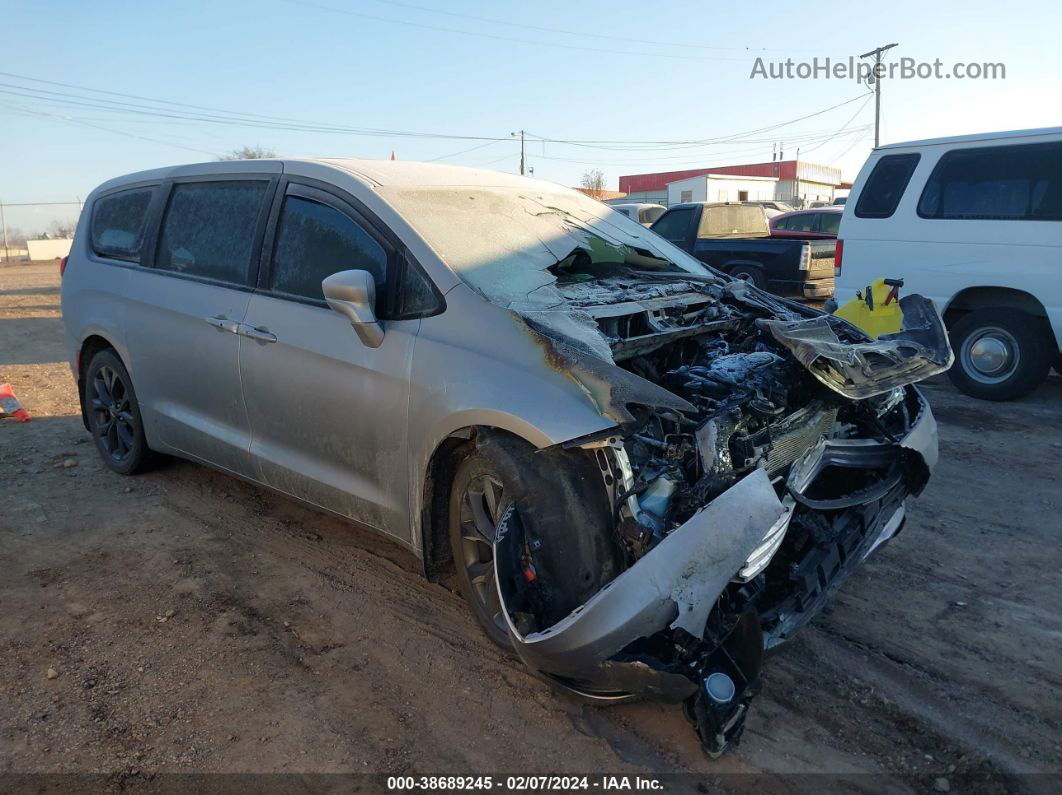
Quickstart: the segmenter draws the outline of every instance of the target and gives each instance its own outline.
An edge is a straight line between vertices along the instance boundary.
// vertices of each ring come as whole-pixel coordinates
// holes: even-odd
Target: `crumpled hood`
[[[941,317],[932,302],[918,294],[900,298],[903,321],[902,331],[873,338],[839,316],[826,315],[800,320],[758,320],[759,325],[765,327],[822,383],[845,397],[859,399],[887,392],[895,388],[919,381],[947,370],[953,362],[953,355]]]
[[[660,270],[693,274],[702,278],[717,279],[703,264],[648,229],[599,202],[573,190],[545,183],[523,187],[467,185],[418,187],[386,186],[378,188],[381,197],[397,208],[451,270],[487,300],[522,316],[534,316],[540,325],[553,327],[559,335],[575,340],[608,362],[612,358],[591,317],[568,307],[565,297],[557,290],[556,267],[578,253],[593,263],[619,263],[643,270]]]

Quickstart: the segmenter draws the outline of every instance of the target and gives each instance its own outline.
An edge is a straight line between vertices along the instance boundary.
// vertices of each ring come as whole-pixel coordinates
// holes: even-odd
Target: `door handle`
[[[268,343],[273,343],[277,342],[277,337],[266,329],[241,323],[237,332],[238,334],[257,341]]]
[[[238,333],[239,322],[220,315],[217,316],[205,318],[206,322],[215,327],[222,330],[234,333]]]

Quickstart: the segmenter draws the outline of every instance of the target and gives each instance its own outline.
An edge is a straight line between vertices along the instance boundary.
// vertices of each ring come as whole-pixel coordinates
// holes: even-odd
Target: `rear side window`
[[[686,243],[693,212],[692,208],[681,208],[669,211],[658,220],[652,227],[653,231],[670,241],[681,245]]]
[[[945,153],[934,169],[920,198],[918,212],[921,217],[931,219],[968,220],[1062,220],[1062,142],[953,150]]]
[[[856,216],[862,218],[888,218],[893,214],[908,184],[912,174],[920,158],[919,154],[885,155],[875,165],[859,197],[855,211]]]
[[[816,213],[804,213],[798,215],[790,216],[786,229],[793,231],[808,232],[815,231]]]
[[[271,288],[278,292],[323,301],[321,281],[330,275],[342,270],[366,270],[373,275],[379,292],[386,285],[387,252],[363,227],[347,215],[334,208],[318,202],[295,196],[285,197],[279,223],[273,258]]]
[[[254,180],[180,183],[174,186],[162,224],[156,262],[157,268],[239,285],[249,284],[255,233],[268,182]]]
[[[839,225],[842,213],[822,213],[819,232],[836,236],[839,230]]]
[[[147,188],[119,192],[104,197],[95,203],[90,234],[93,249],[98,255],[132,262],[139,262],[144,223],[154,188]]]

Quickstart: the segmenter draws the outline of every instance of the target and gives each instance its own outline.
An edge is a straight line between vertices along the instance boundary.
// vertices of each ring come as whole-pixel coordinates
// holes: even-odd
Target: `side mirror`
[[[333,274],[322,281],[322,289],[327,303],[332,309],[348,318],[364,345],[374,348],[379,347],[383,341],[384,329],[375,317],[375,280],[369,272],[362,270],[347,270]]]

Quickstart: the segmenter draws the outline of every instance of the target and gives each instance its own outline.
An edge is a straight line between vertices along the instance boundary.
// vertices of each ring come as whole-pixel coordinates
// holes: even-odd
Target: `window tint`
[[[276,291],[323,301],[321,281],[328,276],[342,270],[367,270],[374,276],[379,292],[386,283],[387,252],[364,228],[347,215],[334,208],[318,202],[296,196],[287,196],[281,213],[273,256],[271,288]]]
[[[855,211],[856,217],[867,218],[887,218],[893,214],[920,158],[919,154],[885,155],[876,164],[860,194]]]
[[[268,182],[242,180],[229,182],[202,182],[178,184],[174,186],[162,225],[156,264],[159,268],[236,284],[248,284],[256,226]]]
[[[839,230],[839,225],[842,213],[822,213],[819,232],[836,236]]]
[[[774,229],[783,230],[789,230],[790,218],[781,218],[774,221],[773,226]]]
[[[944,219],[1016,220],[1062,220],[1062,142],[956,150],[945,153],[934,169],[920,198],[918,212],[923,218]]]
[[[403,262],[403,273],[398,289],[396,312],[397,317],[416,317],[428,315],[436,312],[441,306],[440,301],[432,284],[426,275],[416,266],[408,262]]]
[[[149,188],[121,192],[107,196],[96,202],[91,225],[91,246],[97,254],[133,262],[139,262],[139,251],[142,239],[145,217],[155,188]]]
[[[674,243],[682,245],[686,242],[693,212],[692,208],[682,208],[669,211],[664,215],[653,225],[652,229],[666,239]]]

